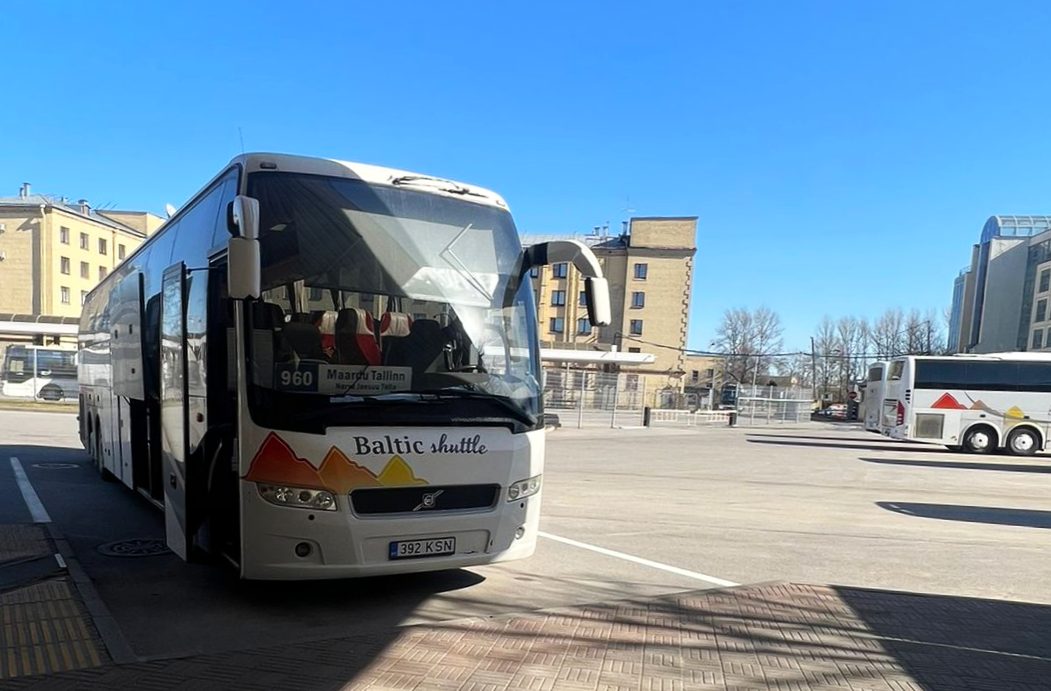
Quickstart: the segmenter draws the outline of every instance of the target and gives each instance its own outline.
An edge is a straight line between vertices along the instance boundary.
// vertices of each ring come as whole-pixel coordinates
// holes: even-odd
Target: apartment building
[[[572,238],[585,242],[595,252],[609,281],[613,320],[609,327],[592,327],[587,318],[583,279],[571,264],[563,263],[534,269],[532,274],[538,303],[538,319],[542,347],[565,348],[654,354],[655,362],[634,368],[639,372],[667,374],[678,379],[686,373],[685,354],[696,242],[697,217],[638,217],[626,222],[621,235],[609,236],[599,231],[592,235]],[[549,237],[526,237],[527,245],[553,238]]]
[[[28,183],[23,185],[17,196],[0,198],[0,340],[23,340],[33,334],[4,334],[4,323],[36,321],[75,323],[88,292],[132,252],[163,223],[163,219],[147,212],[95,210],[84,200],[74,203],[52,197],[32,194]]]

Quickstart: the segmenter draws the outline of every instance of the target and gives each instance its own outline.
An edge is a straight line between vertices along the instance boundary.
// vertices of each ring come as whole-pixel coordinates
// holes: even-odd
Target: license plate
[[[448,555],[455,553],[455,537],[444,537],[431,539],[399,541],[391,542],[389,546],[389,559],[398,559],[415,558]]]

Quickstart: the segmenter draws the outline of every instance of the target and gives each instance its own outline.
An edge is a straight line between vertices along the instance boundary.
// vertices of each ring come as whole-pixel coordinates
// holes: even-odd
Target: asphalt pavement
[[[219,564],[185,564],[170,554],[139,557],[106,556],[99,548],[116,540],[163,538],[163,516],[149,503],[118,483],[105,483],[92,468],[76,437],[75,418],[68,414],[0,411],[0,523],[14,524],[32,521],[9,459],[15,456],[58,532],[64,536],[135,659],[156,659],[387,632],[398,626],[497,617],[634,598],[640,600],[709,588],[787,581],[1051,604],[1046,544],[1051,515],[1051,458],[974,457],[952,454],[935,447],[891,442],[851,426],[815,423],[747,429],[559,430],[549,435],[541,540],[535,557],[520,562],[434,574],[318,583],[244,583]]]

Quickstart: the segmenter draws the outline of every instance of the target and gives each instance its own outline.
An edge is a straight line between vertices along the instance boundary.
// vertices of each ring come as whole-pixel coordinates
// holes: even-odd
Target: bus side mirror
[[[238,195],[231,204],[230,212],[231,232],[236,230],[237,234],[228,241],[228,268],[229,296],[234,299],[257,298],[261,295],[261,255],[258,237],[259,207],[258,199]]]
[[[608,280],[604,277],[587,277],[585,281],[585,297],[590,323],[595,326],[608,326],[612,320]]]
[[[608,326],[612,320],[608,281],[603,275],[600,262],[591,249],[579,241],[567,240],[556,240],[533,245],[525,250],[525,259],[523,263],[523,273],[533,267],[565,262],[572,263],[585,279],[585,296],[590,323],[595,326]]]

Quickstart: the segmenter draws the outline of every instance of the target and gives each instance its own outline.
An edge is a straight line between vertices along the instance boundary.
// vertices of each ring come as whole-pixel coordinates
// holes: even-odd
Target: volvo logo
[[[436,491],[424,493],[421,498],[421,502],[413,509],[414,512],[424,510],[432,509],[436,507],[437,498],[445,491],[440,489]]]

